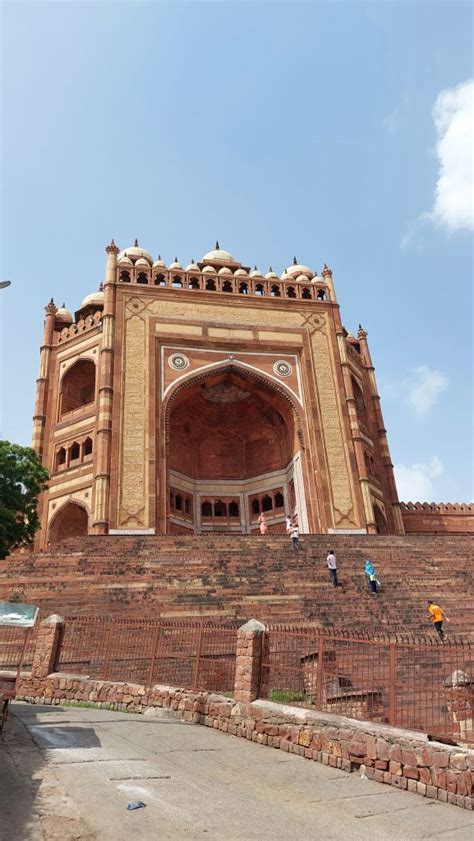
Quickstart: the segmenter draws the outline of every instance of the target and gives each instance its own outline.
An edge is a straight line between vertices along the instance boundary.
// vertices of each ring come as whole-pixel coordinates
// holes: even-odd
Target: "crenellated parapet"
[[[455,503],[401,502],[400,507],[405,529],[407,533],[424,532],[437,532],[444,533],[448,532],[469,533],[474,533],[474,504],[468,503]]]

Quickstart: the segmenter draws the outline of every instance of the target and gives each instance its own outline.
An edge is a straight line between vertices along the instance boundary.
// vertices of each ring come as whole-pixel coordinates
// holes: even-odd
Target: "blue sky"
[[[393,459],[397,466],[402,498],[454,501],[472,500],[472,201],[469,197],[467,128],[472,107],[472,4],[459,2],[259,2],[213,3],[3,2],[2,165],[2,275],[14,283],[0,294],[2,341],[2,435],[29,444],[44,306],[50,297],[74,310],[104,277],[105,246],[112,236],[124,248],[137,236],[144,247],[168,261],[198,259],[218,240],[245,263],[282,271],[296,253],[300,261],[320,270],[325,261],[332,267],[344,324],[353,332],[360,321],[368,331]]]

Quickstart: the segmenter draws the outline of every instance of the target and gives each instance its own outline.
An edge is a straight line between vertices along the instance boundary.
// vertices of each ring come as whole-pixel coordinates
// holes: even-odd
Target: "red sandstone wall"
[[[406,533],[474,533],[474,506],[469,504],[415,503],[400,503],[401,510],[404,526]]]

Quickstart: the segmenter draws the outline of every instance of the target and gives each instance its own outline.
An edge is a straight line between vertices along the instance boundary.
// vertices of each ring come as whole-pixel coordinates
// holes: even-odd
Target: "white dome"
[[[210,266],[205,266],[203,269],[203,274],[217,274],[216,270],[214,267]]]
[[[234,274],[235,277],[239,276],[243,276],[248,277],[248,275],[247,271],[241,268],[237,269]]]
[[[219,269],[218,274],[221,275],[232,275],[232,270],[228,267],[226,266]]]
[[[302,274],[301,274],[296,277],[296,281],[305,283],[308,281],[308,277],[306,275]]]
[[[219,244],[220,243],[216,242],[215,249],[210,251],[203,256],[202,262],[216,262],[225,264],[228,263],[235,263],[237,262],[231,253],[220,248]]]
[[[92,293],[85,297],[81,304],[81,308],[88,306],[104,306],[104,293],[101,289],[97,291]]]
[[[279,279],[277,274],[273,271],[272,267],[269,267],[269,270],[267,274],[265,275],[266,279]]]
[[[286,268],[286,273],[288,273],[291,277],[296,278],[300,275],[305,275],[308,279],[312,279],[315,273],[312,269],[304,265],[298,263],[295,257],[292,265]]]
[[[151,265],[153,263],[153,259],[150,253],[143,248],[139,247],[138,240],[135,240],[134,245],[125,249],[119,253],[118,258],[119,263],[124,256],[128,257],[132,259],[132,261],[141,257],[145,258]]]
[[[136,261],[135,265],[138,266],[144,266],[148,268],[149,268],[149,263],[146,259],[142,258],[140,258]]]
[[[70,324],[74,321],[72,314],[65,308],[65,304],[63,304],[57,311],[55,315],[55,321],[65,325]]]
[[[175,260],[170,264],[169,269],[172,270],[182,270],[182,266],[176,257],[175,256]]]
[[[262,273],[259,271],[255,265],[253,272],[250,272],[250,277],[263,277]]]
[[[325,283],[325,279],[318,275],[315,275],[312,280],[312,283]]]
[[[166,266],[165,262],[161,259],[161,255],[159,255],[157,259],[153,264],[153,268],[166,268]]]
[[[199,272],[200,271],[198,265],[193,262],[192,262],[186,267],[185,271],[188,272]]]
[[[131,260],[127,256],[123,256],[118,262],[119,265],[133,265]]]
[[[281,280],[292,280],[293,278],[289,275],[287,271],[285,270],[281,276]]]

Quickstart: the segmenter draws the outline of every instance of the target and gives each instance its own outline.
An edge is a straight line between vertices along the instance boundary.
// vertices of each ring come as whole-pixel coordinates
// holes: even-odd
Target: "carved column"
[[[393,465],[391,459],[383,416],[381,408],[380,397],[378,393],[375,375],[375,371],[372,362],[367,340],[367,332],[360,328],[358,332],[357,337],[360,343],[361,353],[366,368],[368,372],[372,398],[372,402],[376,419],[380,446],[386,480],[388,486],[391,506],[396,532],[402,534],[405,532],[400,507],[394,474]]]
[[[98,400],[97,427],[95,448],[94,511],[92,525],[92,533],[103,534],[108,533],[110,484],[113,392],[114,339],[115,317],[115,283],[118,248],[113,239],[106,249],[107,254],[106,273],[104,284],[104,305],[102,321],[102,337],[98,373]]]
[[[43,342],[40,349],[40,359],[39,374],[36,383],[36,393],[35,410],[33,420],[33,430],[32,447],[41,456],[43,455],[44,445],[44,435],[47,407],[51,354],[53,345],[55,318],[57,309],[52,298],[50,302],[45,308],[45,318],[44,325]]]

